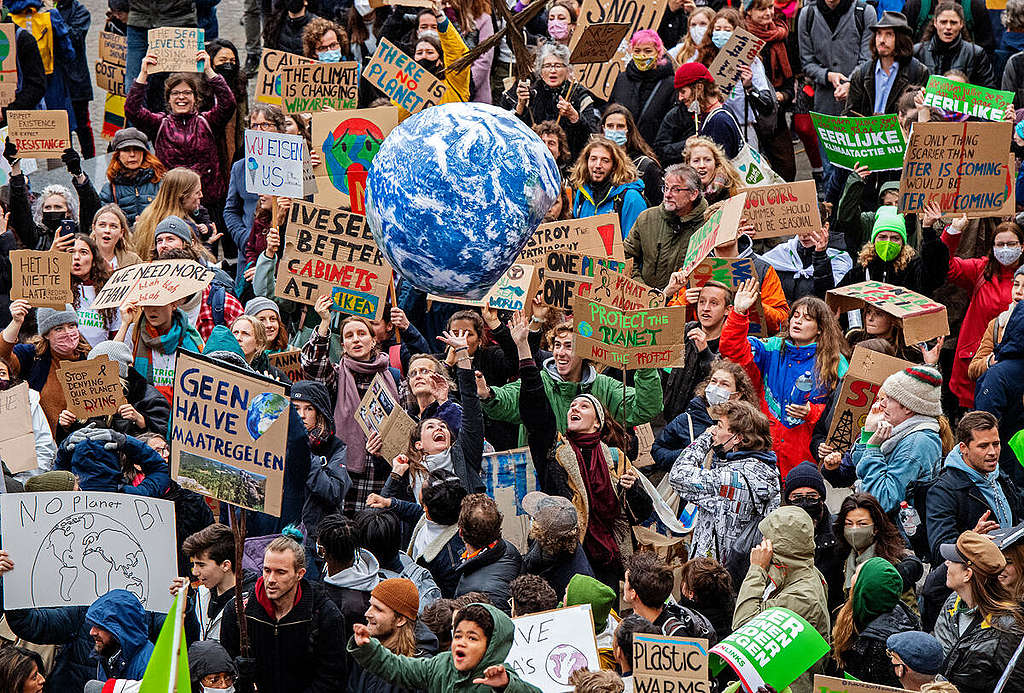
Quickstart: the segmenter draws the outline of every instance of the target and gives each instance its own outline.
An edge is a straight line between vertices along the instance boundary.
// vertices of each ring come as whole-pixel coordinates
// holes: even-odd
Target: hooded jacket
[[[903,287],[915,292],[928,295],[945,284],[946,276],[949,266],[948,250],[939,240],[934,228],[924,228],[921,234],[921,254],[913,257],[901,268],[897,270],[896,261],[883,261],[875,255],[863,265],[859,257],[860,247],[851,249],[850,254],[854,260],[854,265],[839,285],[847,286],[869,280],[879,281]]]
[[[672,273],[681,267],[690,237],[704,222],[707,201],[701,195],[690,212],[682,216],[666,210],[663,204],[646,209],[640,213],[624,241],[625,258],[633,258],[632,277],[654,288],[663,289],[668,285]]]
[[[674,66],[670,57],[666,54],[661,63],[657,63],[645,71],[639,70],[631,60],[615,80],[608,102],[619,104],[628,109],[633,116],[640,134],[646,142],[653,143],[666,113],[672,108],[675,99],[674,78]]]
[[[87,610],[85,620],[87,625],[98,627],[111,633],[120,645],[120,651],[110,657],[99,656],[98,678],[104,680],[110,678],[125,678],[141,681],[154,646],[148,639],[149,625],[146,613],[141,603],[135,595],[127,590],[118,589],[111,591],[97,599]]]
[[[896,679],[891,660],[888,654],[887,640],[890,635],[903,632],[922,629],[920,618],[901,600],[890,611],[874,619],[849,642],[843,656],[845,664],[845,672],[859,680],[866,681],[896,688],[900,688],[900,682]]]
[[[410,689],[391,682],[364,668],[356,661],[349,657],[350,667],[347,690],[363,693],[407,693]],[[416,650],[412,658],[430,658],[438,653],[439,645],[438,638],[424,623],[421,618],[415,621],[414,631]],[[346,633],[350,633],[352,629],[349,627]]]
[[[643,195],[644,183],[640,179],[613,186],[598,200],[590,184],[583,184],[574,192],[573,217],[578,219],[613,212],[618,214],[620,222],[620,229],[624,239],[628,235],[639,215],[648,207]]]
[[[493,693],[493,689],[486,685],[473,683],[474,679],[483,677],[483,673],[488,667],[504,663],[513,643],[514,627],[511,619],[494,606],[485,605],[494,622],[494,628],[481,661],[471,671],[461,672],[455,669],[453,657],[450,651],[440,653],[430,658],[412,658],[395,655],[382,646],[375,638],[371,638],[369,643],[360,647],[355,645],[354,637],[349,639],[347,651],[363,668],[376,674],[382,678],[406,689],[420,689],[428,693]],[[506,665],[509,682],[504,691],[508,693],[539,693],[539,689],[521,680],[511,666]]]
[[[764,537],[772,541],[774,552],[771,565],[767,571],[759,566],[751,565],[745,578],[740,586],[732,626],[735,631],[764,610],[774,607],[787,608],[808,621],[826,640],[830,642],[830,623],[824,578],[814,565],[815,543],[813,521],[804,510],[795,506],[784,506],[773,512],[758,524]],[[798,678],[791,686],[792,693],[811,693],[813,674],[822,672],[820,661]]]
[[[334,422],[329,393],[323,384],[311,381],[300,381],[292,386],[290,399],[309,402],[332,433],[328,438],[311,447],[311,459],[306,484],[307,493],[302,509],[302,521],[309,537],[315,540],[320,522],[324,516],[337,512],[341,512],[344,500],[351,488],[352,483],[345,464],[346,456],[346,446],[333,432]]]
[[[708,404],[703,392],[692,398],[685,412],[672,419],[662,430],[658,435],[653,444],[651,454],[659,468],[670,469],[682,452],[714,423],[708,411]]]
[[[54,468],[71,471],[78,477],[80,487],[84,490],[116,492],[162,498],[171,485],[168,465],[152,447],[128,435],[122,452],[126,460],[138,466],[145,478],[135,486],[125,482],[118,451],[107,450],[101,443],[89,440],[79,443],[72,452],[62,444],[58,450]]]
[[[370,593],[381,580],[379,573],[380,567],[376,557],[368,550],[357,547],[353,563],[350,567],[331,575],[324,576],[323,587],[328,597],[335,603],[341,614],[343,628],[341,632],[350,633],[354,623],[365,623],[365,613],[369,606]]]
[[[827,248],[821,251],[811,248],[804,248],[796,236],[774,247],[760,257],[773,267],[778,275],[786,299],[792,302],[805,295],[814,295],[824,300],[828,291],[833,289],[852,267],[852,260],[845,251],[834,248]]]
[[[999,433],[1001,441],[1008,441],[1013,435],[1024,427],[1024,343],[1024,310],[1019,302],[1013,308],[1006,326],[1003,339],[994,351],[996,361],[979,380],[975,392],[975,409],[987,411],[995,415],[999,422]],[[1024,472],[1010,446],[1004,444],[1001,451],[1000,466],[1019,486],[1024,476]]]

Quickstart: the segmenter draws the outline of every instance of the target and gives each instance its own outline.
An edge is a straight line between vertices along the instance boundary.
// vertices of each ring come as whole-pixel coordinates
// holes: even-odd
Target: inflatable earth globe
[[[543,141],[510,111],[479,103],[453,103],[430,107],[407,119],[387,136],[371,164],[366,191],[366,215],[377,244],[393,268],[410,284],[428,293],[479,300],[511,265],[559,195],[560,175],[555,161]]]

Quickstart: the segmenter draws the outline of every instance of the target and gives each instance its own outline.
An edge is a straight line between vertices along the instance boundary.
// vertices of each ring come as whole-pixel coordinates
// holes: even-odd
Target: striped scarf
[[[155,384],[153,371],[152,356],[154,348],[164,355],[170,355],[182,348],[198,353],[202,350],[203,340],[195,328],[189,324],[186,314],[180,309],[176,309],[172,315],[172,325],[164,334],[160,334],[142,318],[137,331],[134,364],[135,369],[152,384]],[[162,392],[170,400],[169,392]]]

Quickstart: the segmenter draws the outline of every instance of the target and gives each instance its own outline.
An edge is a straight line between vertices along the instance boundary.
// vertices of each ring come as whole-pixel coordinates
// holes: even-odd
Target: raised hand
[[[493,688],[504,689],[509,683],[509,676],[503,664],[489,666],[485,669],[483,677],[474,679],[472,683],[487,685]]]
[[[354,641],[357,646],[363,646],[368,644],[371,638],[370,632],[367,626],[363,624],[355,623],[353,626],[353,637]]]
[[[759,297],[759,287],[755,279],[751,278],[744,281],[738,288],[734,298],[733,307],[739,314],[745,314],[757,301]]]

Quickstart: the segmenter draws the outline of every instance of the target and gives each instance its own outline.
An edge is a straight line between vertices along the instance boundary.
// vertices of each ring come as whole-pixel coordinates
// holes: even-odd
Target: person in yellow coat
[[[415,43],[413,59],[433,75],[438,75],[445,66],[458,60],[469,51],[455,27],[447,18],[437,5],[434,14],[439,17],[437,36],[431,31],[421,32]],[[443,78],[447,88],[439,103],[469,102],[471,65],[457,72],[448,74]],[[399,119],[403,120],[411,114],[405,109],[399,106]]]

